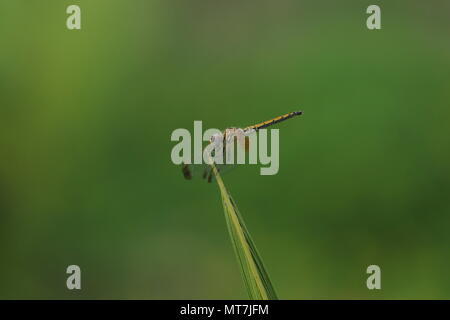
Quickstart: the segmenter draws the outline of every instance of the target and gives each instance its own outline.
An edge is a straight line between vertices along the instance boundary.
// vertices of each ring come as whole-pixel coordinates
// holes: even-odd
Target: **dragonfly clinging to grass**
[[[230,141],[236,137],[237,144],[247,152],[249,149],[249,141],[248,137],[262,129],[266,128],[278,123],[302,114],[302,111],[295,111],[271,119],[260,123],[243,128],[232,127],[225,129],[222,133],[211,135],[210,144],[216,143],[220,142],[223,147],[223,154],[227,154],[227,146],[230,146]],[[185,178],[189,180],[194,176],[200,173],[203,178],[210,182],[212,181],[212,170],[210,165],[206,164],[188,164],[182,163],[182,172]],[[216,164],[217,170],[223,172],[232,167],[234,165],[225,163],[223,164]]]

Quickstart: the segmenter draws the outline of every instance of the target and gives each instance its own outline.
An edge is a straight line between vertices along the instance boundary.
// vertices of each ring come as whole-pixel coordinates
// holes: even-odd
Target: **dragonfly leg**
[[[209,170],[208,181],[208,183],[211,183],[212,179],[212,170]]]
[[[185,179],[190,180],[192,179],[192,174],[188,164],[182,163],[182,172],[184,176]]]

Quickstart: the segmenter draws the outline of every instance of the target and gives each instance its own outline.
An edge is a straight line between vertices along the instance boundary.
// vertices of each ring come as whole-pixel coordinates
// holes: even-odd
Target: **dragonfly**
[[[210,139],[210,144],[214,144],[220,142],[223,147],[223,154],[230,154],[226,149],[231,139],[237,138],[238,145],[243,148],[247,152],[249,149],[249,142],[248,137],[261,129],[263,129],[292,118],[303,114],[303,111],[295,111],[249,126],[244,128],[230,127],[224,130],[223,132],[212,135]],[[213,177],[211,165],[205,163],[201,164],[190,164],[182,163],[181,167],[184,178],[189,180],[200,173],[203,179],[204,179],[211,183]],[[218,171],[222,173],[235,166],[232,164],[222,163],[224,164],[215,164]]]

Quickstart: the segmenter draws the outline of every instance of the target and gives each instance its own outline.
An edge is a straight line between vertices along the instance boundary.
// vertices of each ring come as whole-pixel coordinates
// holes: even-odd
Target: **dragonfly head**
[[[222,140],[222,134],[218,133],[214,134],[210,137],[210,143],[215,144],[217,144],[221,142]]]

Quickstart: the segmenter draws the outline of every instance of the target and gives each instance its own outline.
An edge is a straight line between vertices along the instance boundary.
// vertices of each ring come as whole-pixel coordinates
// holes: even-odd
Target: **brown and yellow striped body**
[[[270,120],[262,122],[246,128],[243,130],[253,130],[257,131],[260,129],[268,127],[275,124],[291,118],[295,116],[303,114],[302,113],[302,111],[293,111],[295,112],[288,113],[281,116],[279,116]]]

